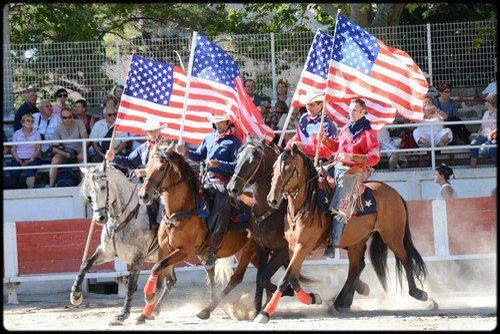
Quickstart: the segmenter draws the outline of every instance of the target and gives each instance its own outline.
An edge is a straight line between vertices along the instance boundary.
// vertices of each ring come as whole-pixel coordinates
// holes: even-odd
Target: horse
[[[274,292],[277,287],[269,280],[282,265],[286,269],[289,263],[288,243],[284,237],[284,221],[286,213],[286,203],[284,202],[276,209],[269,206],[266,197],[270,190],[273,166],[281,150],[278,146],[272,147],[258,140],[248,136],[245,144],[240,147],[237,158],[237,164],[233,175],[227,186],[229,194],[234,197],[240,196],[246,186],[253,186],[253,193],[252,220],[250,220],[249,229],[255,242],[255,247],[260,266],[257,273],[257,287],[254,301],[256,313],[261,312],[263,288]],[[294,296],[294,290],[289,286],[283,291],[283,296]],[[313,280],[300,276],[299,280],[303,283],[312,283]]]
[[[395,189],[381,182],[367,182],[363,184],[372,190],[377,206],[377,213],[351,218],[345,228],[338,247],[348,249],[349,271],[347,279],[341,291],[330,306],[330,310],[333,314],[341,310],[348,310],[352,304],[355,286],[365,265],[364,258],[367,240],[372,237],[370,256],[375,271],[385,291],[386,290],[387,246],[392,250],[396,258],[396,274],[401,285],[402,265],[405,270],[408,283],[410,296],[420,301],[427,301],[428,293],[416,287],[415,278],[422,284],[426,277],[427,270],[421,256],[413,244],[409,227],[406,203]],[[288,207],[285,231],[285,236],[288,241],[291,258],[290,263],[279,283],[277,289],[268,305],[254,320],[255,322],[266,323],[275,311],[284,288],[290,283],[303,303],[310,304],[321,304],[322,300],[319,295],[303,291],[297,278],[303,262],[308,254],[324,245],[329,235],[331,220],[331,213],[321,211],[317,198],[319,188],[317,180],[318,174],[311,161],[293,144],[291,150],[281,153],[274,165],[272,184],[267,199],[272,207],[277,207],[284,196],[288,198]]]
[[[200,185],[197,175],[183,157],[172,149],[174,144],[161,143],[150,159],[146,167],[146,175],[143,186],[139,192],[139,199],[142,204],[149,204],[155,196],[162,194],[165,207],[164,216],[158,232],[158,240],[160,247],[158,261],[153,267],[149,278],[144,289],[144,296],[147,306],[155,304],[158,298],[156,291],[162,287],[162,280],[165,274],[165,269],[173,265],[196,255],[204,262],[207,256],[207,244],[208,230],[203,221],[197,214],[200,208],[196,208],[196,201]],[[208,320],[211,312],[222,298],[242,281],[244,272],[250,262],[259,268],[252,239],[247,235],[247,231],[243,230],[226,233],[216,254],[218,264],[220,259],[230,257],[241,250],[242,254],[237,267],[221,295],[217,296],[212,288],[211,302],[209,306],[198,313],[197,317]],[[214,276],[209,273],[209,278]]]
[[[118,325],[129,317],[132,298],[137,286],[137,282],[140,271],[144,262],[155,262],[158,255],[158,249],[156,231],[149,227],[146,208],[138,204],[137,187],[122,172],[112,166],[102,164],[94,167],[80,168],[84,176],[81,185],[81,191],[85,198],[91,200],[93,211],[92,219],[99,225],[103,226],[99,245],[92,256],[87,260],[83,262],[71,290],[70,298],[72,305],[80,305],[83,299],[81,287],[84,277],[93,265],[98,265],[114,260],[116,257],[130,265],[130,275],[128,280],[124,305],[122,310],[109,324]]]

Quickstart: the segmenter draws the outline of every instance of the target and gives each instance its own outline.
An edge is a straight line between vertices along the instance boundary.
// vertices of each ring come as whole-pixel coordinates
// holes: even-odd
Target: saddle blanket
[[[231,212],[231,216],[230,218],[231,222],[247,222],[249,219],[249,215],[246,213],[237,213],[239,207],[242,207],[243,203],[240,199],[231,199],[232,205]],[[210,217],[210,213],[208,208],[207,201],[204,191],[200,188],[196,201],[196,208],[204,208],[198,212],[197,216],[204,219],[208,219]]]
[[[363,209],[353,214],[352,217],[358,217],[374,213],[376,213],[376,202],[375,198],[371,189],[365,186],[365,190],[361,196],[361,198],[363,205]],[[329,212],[328,208],[330,199],[328,197],[326,191],[323,186],[322,182],[319,182],[318,200],[320,204],[320,208],[322,212]]]

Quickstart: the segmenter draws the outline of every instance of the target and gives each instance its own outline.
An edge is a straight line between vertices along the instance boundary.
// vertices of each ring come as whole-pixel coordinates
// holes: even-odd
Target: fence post
[[[115,77],[116,85],[121,84],[121,74],[120,47],[118,39],[116,42],[115,40],[115,63],[116,61],[115,70]]]
[[[4,258],[4,279],[8,279],[7,285],[8,289],[8,299],[7,304],[19,304],[17,293],[17,287],[18,283],[10,282],[10,279],[19,276],[18,258],[17,239],[16,223],[11,221],[12,222],[6,222],[2,225],[4,226],[3,231],[4,232],[3,239],[3,251],[5,255]]]
[[[431,123],[430,125],[431,141],[430,139],[431,149],[431,162],[433,172],[436,168],[436,164],[435,159],[436,156],[433,133],[433,123]]]
[[[434,240],[435,256],[439,258],[445,258],[449,256],[449,246],[447,226],[446,200],[433,200],[432,203],[433,230],[434,234]]]
[[[428,72],[430,79],[430,86],[433,86],[433,80],[432,61],[432,53],[431,34],[431,27],[430,23],[428,23],[426,24],[427,28],[427,43],[428,63]]]
[[[276,64],[275,45],[275,37],[274,32],[270,32],[271,48],[271,56],[272,76],[272,95],[274,100],[277,100],[276,83]]]

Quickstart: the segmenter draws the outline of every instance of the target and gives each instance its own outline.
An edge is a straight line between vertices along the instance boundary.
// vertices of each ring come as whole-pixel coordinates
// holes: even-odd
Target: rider
[[[333,213],[331,242],[327,247],[324,254],[325,257],[333,258],[335,254],[333,246],[339,244],[344,226],[353,214],[356,208],[356,203],[363,190],[362,177],[367,168],[375,166],[380,161],[380,146],[377,136],[377,132],[371,128],[370,122],[366,118],[366,104],[361,98],[354,98],[349,105],[349,117],[350,121],[341,129],[338,140],[332,140],[324,134],[320,134],[320,138],[326,146],[333,150],[338,149],[335,158],[336,163],[334,172],[336,187],[333,197],[330,204],[330,211]],[[350,169],[350,173],[345,173]]]
[[[235,128],[227,114],[209,117],[214,131],[205,138],[197,150],[192,150],[181,144],[176,144],[176,151],[190,159],[197,162],[204,161],[208,170],[203,185],[205,189],[209,189],[214,196],[214,200],[208,223],[208,227],[211,235],[208,243],[209,247],[209,254],[205,264],[208,267],[214,266],[216,259],[216,254],[221,244],[225,232],[229,224],[231,206],[229,197],[226,186],[233,174],[236,164],[237,153],[241,143],[235,135]]]
[[[106,153],[105,157],[109,162],[113,161],[120,166],[129,169],[133,170],[136,177],[141,178],[146,176],[146,168],[140,166],[146,166],[151,156],[155,152],[157,143],[164,141],[164,137],[160,136],[160,130],[168,126],[168,123],[161,124],[157,118],[152,116],[147,119],[143,128],[147,135],[147,141],[143,143],[134,150],[127,156],[119,155],[115,156],[115,152],[113,149],[109,149]],[[150,222],[158,222],[158,216],[160,216],[160,222],[161,220],[161,215],[158,215],[159,209],[159,202],[156,198],[153,203],[147,206],[147,210]]]
[[[295,143],[300,150],[309,157],[315,158],[317,142],[317,134],[320,127],[321,118],[324,101],[324,94],[307,93],[304,99],[306,105],[307,113],[302,115],[296,127],[296,133],[287,143],[285,150],[291,149],[292,144]],[[329,115],[325,114],[323,126],[324,133],[328,139],[332,140],[336,137],[337,129],[335,125],[328,116]],[[319,159],[328,159],[336,152],[325,145],[321,145],[319,149]]]

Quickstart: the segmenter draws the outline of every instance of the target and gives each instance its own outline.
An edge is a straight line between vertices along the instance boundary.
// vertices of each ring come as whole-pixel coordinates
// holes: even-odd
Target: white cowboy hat
[[[168,126],[168,124],[167,123],[161,124],[157,118],[155,117],[151,117],[147,119],[143,128],[144,131],[151,131],[164,128]]]
[[[221,115],[210,115],[208,116],[208,120],[212,123],[216,123],[224,121],[231,121],[229,115],[225,113]]]
[[[300,95],[299,97],[299,101],[300,103],[305,105],[310,103],[313,102],[324,102],[324,94],[322,93],[320,94],[312,92],[309,92],[304,95]]]

